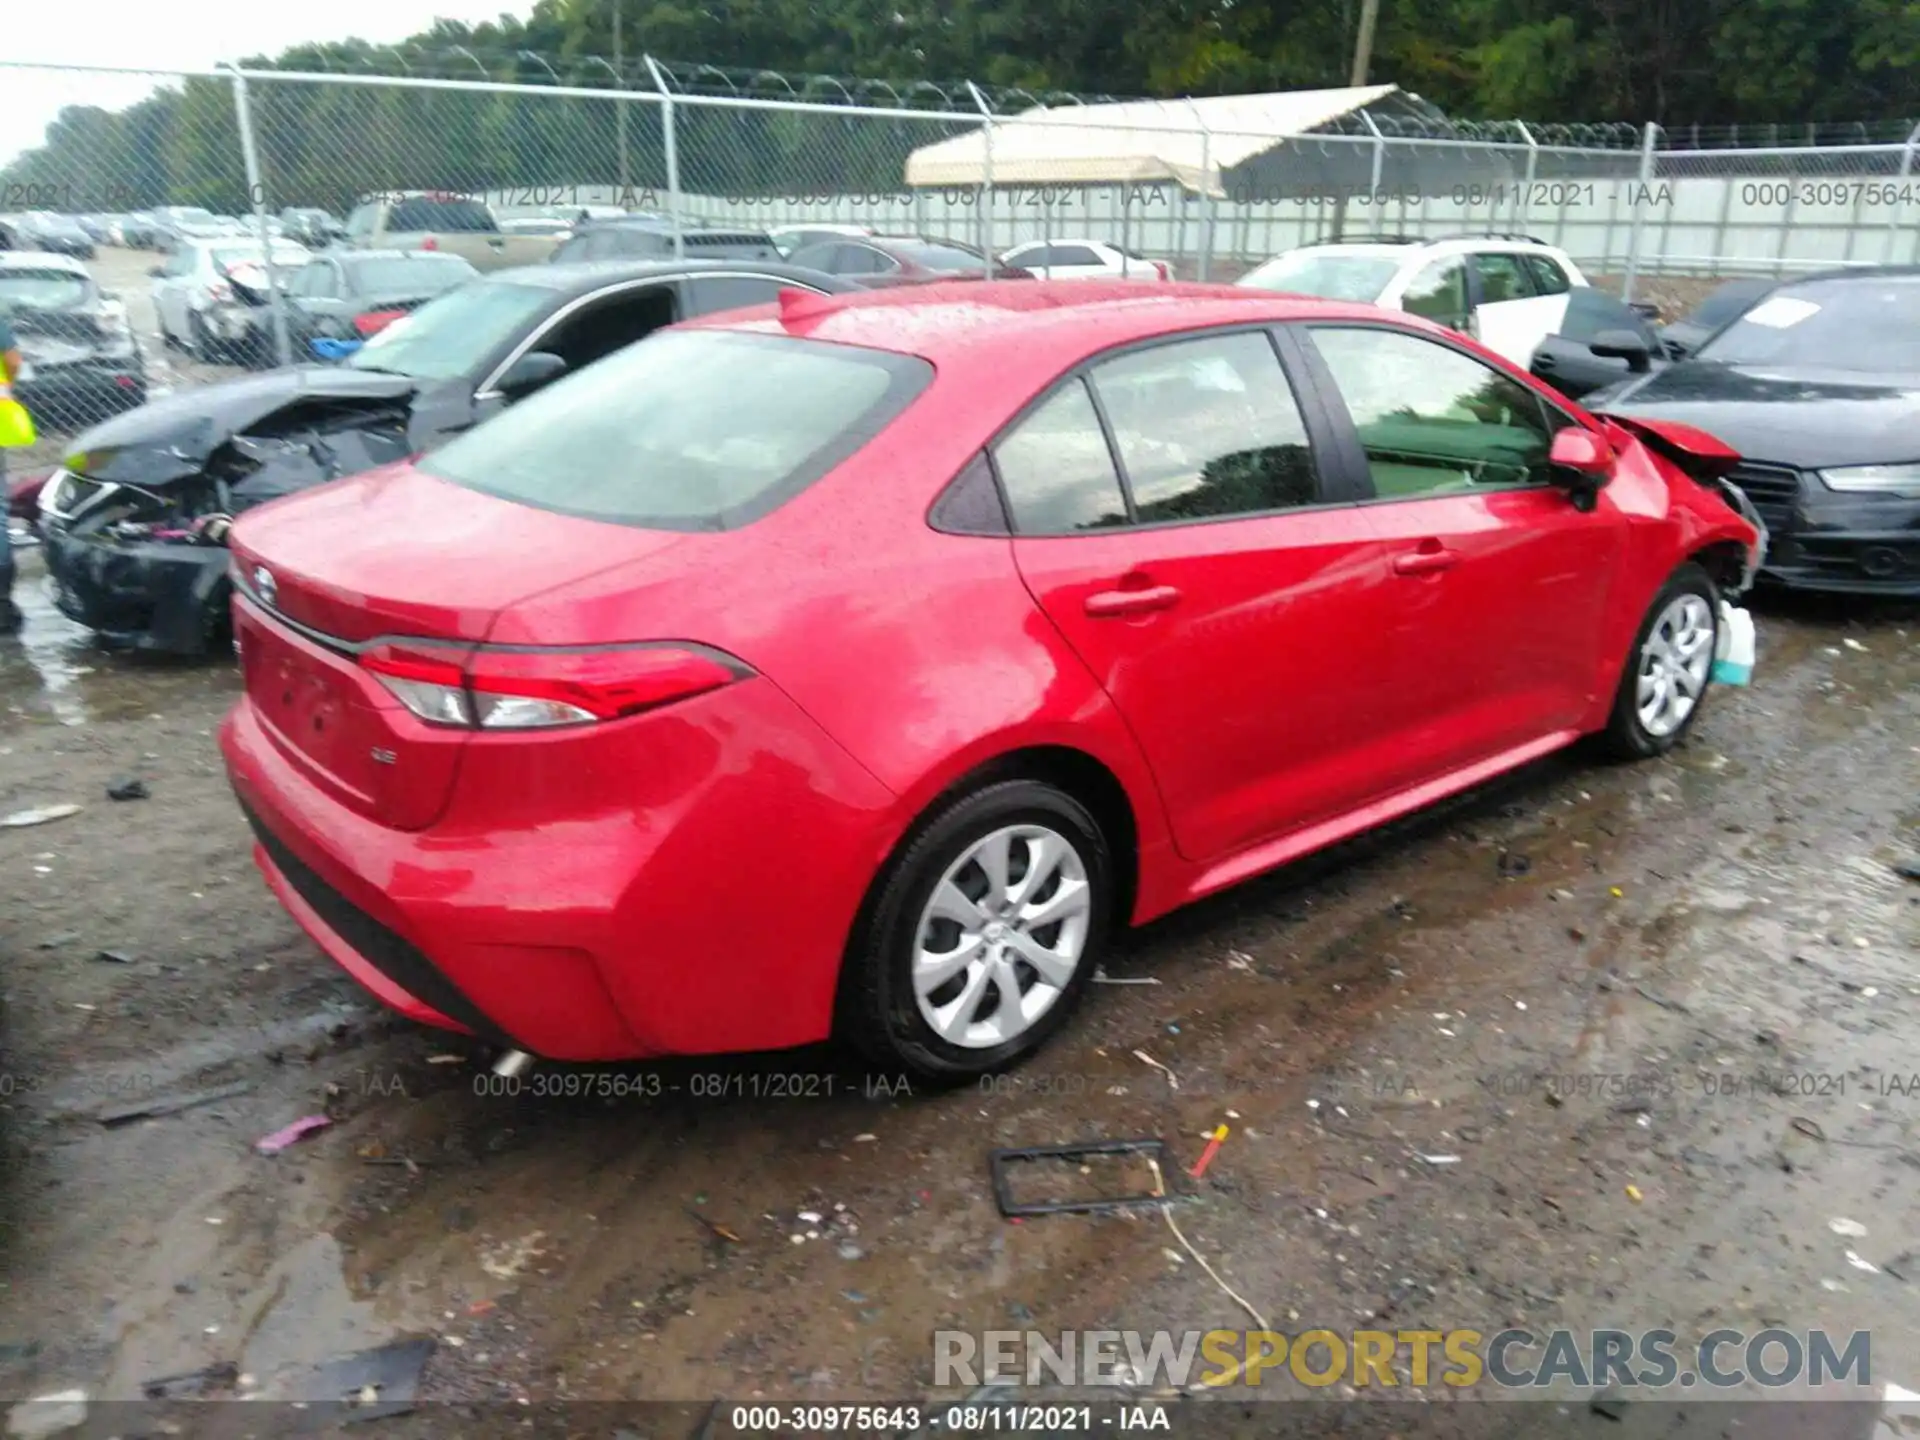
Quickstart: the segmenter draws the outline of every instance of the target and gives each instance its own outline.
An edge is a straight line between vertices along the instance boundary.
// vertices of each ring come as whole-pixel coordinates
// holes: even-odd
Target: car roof
[[[1769,281],[1771,288],[1781,288],[1812,282],[1826,282],[1859,278],[1900,279],[1920,278],[1920,265],[1881,265],[1877,266],[1839,267]]]
[[[584,294],[621,281],[654,279],[663,281],[682,276],[710,273],[765,275],[770,278],[790,280],[833,293],[847,293],[859,289],[850,282],[809,269],[776,262],[747,259],[688,259],[684,260],[552,262],[498,270],[484,274],[482,278],[550,289],[562,295]]]
[[[1225,285],[1174,283],[1146,287],[1127,281],[1011,281],[957,280],[875,290],[857,289],[826,297],[797,297],[797,303],[755,308],[750,316],[694,321],[697,325],[763,334],[785,335],[913,355],[987,383],[1037,388],[1093,353],[1118,345],[1196,329],[1237,324],[1266,324],[1299,319],[1346,319],[1444,333],[1427,322],[1362,305]]]
[[[49,252],[23,251],[0,251],[0,269],[12,269],[59,270],[90,279],[90,272],[82,262],[74,258]]]
[[[406,260],[443,263],[450,260],[470,264],[464,257],[448,252],[386,247],[384,248],[310,251],[315,259],[332,259],[344,264],[355,264],[373,260]],[[299,242],[284,242],[293,245]]]

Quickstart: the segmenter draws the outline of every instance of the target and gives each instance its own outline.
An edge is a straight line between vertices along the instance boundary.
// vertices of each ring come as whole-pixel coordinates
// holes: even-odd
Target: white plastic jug
[[[1757,640],[1756,628],[1751,615],[1746,609],[1734,606],[1723,600],[1720,604],[1720,624],[1717,632],[1715,662],[1711,676],[1715,682],[1737,686],[1749,685],[1756,658]]]

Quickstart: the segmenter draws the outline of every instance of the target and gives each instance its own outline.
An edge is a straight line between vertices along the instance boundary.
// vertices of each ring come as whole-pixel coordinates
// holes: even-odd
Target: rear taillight
[[[419,248],[426,251],[437,251],[439,248],[439,243],[437,237],[432,235],[428,235],[422,241]]]
[[[692,647],[661,645],[609,650],[536,649],[475,651],[459,656],[426,644],[383,642],[360,654],[359,662],[413,714],[430,724],[470,729],[515,730],[592,724],[636,714],[720,688],[748,675],[746,668],[728,658]]]
[[[378,333],[394,321],[402,317],[406,312],[398,310],[384,310],[365,313],[355,316],[353,323],[356,330],[362,337],[369,337]]]

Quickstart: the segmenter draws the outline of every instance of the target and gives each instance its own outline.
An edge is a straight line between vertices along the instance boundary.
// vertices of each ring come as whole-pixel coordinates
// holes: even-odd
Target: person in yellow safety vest
[[[22,615],[10,596],[15,569],[10,542],[0,534],[0,635],[12,634],[19,629]],[[11,387],[23,368],[24,362],[4,307],[0,307],[0,398],[11,398]],[[4,507],[8,489],[4,448],[0,450],[0,507]]]

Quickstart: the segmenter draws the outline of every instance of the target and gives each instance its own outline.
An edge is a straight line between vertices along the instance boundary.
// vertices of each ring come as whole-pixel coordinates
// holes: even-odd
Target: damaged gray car
[[[58,609],[116,647],[179,655],[205,654],[229,644],[227,532],[235,515],[267,501],[428,450],[534,390],[680,319],[772,301],[785,289],[838,294],[850,283],[775,262],[683,262],[543,265],[493,273],[450,290],[375,335],[341,364],[295,366],[174,393],[78,435],[39,498],[44,554]]]

